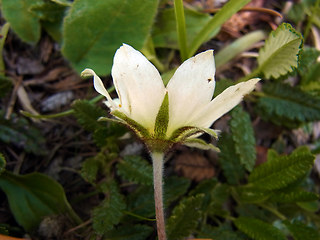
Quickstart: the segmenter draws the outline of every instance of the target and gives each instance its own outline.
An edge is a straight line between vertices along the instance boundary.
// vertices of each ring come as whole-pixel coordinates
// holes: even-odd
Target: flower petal
[[[94,87],[96,91],[107,98],[108,102],[107,106],[112,109],[114,109],[118,108],[118,105],[114,102],[105,88],[102,81],[101,80],[92,69],[88,69],[88,68],[81,72],[81,76],[84,77],[86,77],[93,76],[94,82]]]
[[[166,91],[163,82],[159,73],[155,67],[138,51],[128,45],[124,44],[117,51],[114,58],[114,63],[112,69],[112,73],[114,84],[120,100],[121,106],[119,110],[123,109],[126,114],[127,112],[129,117],[145,127],[152,133],[154,128],[155,120],[165,95]]]
[[[256,78],[246,81],[247,82],[242,82],[230,87],[225,90],[211,101],[207,106],[203,108],[201,112],[194,116],[191,120],[195,126],[206,128],[210,127],[216,120],[236,106],[243,98],[243,96],[251,92],[255,88],[255,84],[261,79]]]
[[[215,84],[214,76],[215,72],[215,66],[213,54],[213,50],[208,50],[193,57],[185,61],[177,70],[169,82],[167,86],[169,97],[169,123],[167,136],[171,135],[173,131],[182,126],[189,126],[190,120],[191,117],[200,110],[212,100]]]

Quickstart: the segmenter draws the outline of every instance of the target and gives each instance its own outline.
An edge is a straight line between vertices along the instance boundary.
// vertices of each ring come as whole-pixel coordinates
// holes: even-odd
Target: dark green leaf
[[[2,4],[1,9],[5,19],[9,22],[14,32],[24,41],[31,43],[36,43],[40,38],[40,31],[41,29],[40,25],[40,21],[35,15],[30,12],[31,7],[37,4],[41,4],[43,0],[2,0]]]
[[[289,222],[290,221],[285,221],[283,222],[289,230],[295,240],[319,240],[320,238],[319,231],[311,227],[306,225],[303,223],[299,221]]]
[[[30,231],[36,229],[44,217],[59,214],[67,214],[79,223],[79,218],[76,216],[68,202],[65,195],[64,190],[60,184],[47,176],[39,173],[34,173],[22,176],[12,174],[6,171],[0,175],[0,188],[6,193],[9,203],[10,208],[16,220],[25,230]]]
[[[102,123],[97,121],[100,117],[102,117],[106,115],[105,111],[99,107],[90,103],[86,100],[78,100],[73,103],[72,107],[74,111],[74,115],[75,115],[78,121],[86,130],[94,132],[97,129],[102,127],[103,125]]]
[[[152,24],[153,24],[158,4],[158,0],[151,0],[147,1],[141,0],[122,1],[114,0],[97,1],[85,0],[74,1],[70,10],[64,21],[63,32],[64,40],[62,50],[65,57],[71,62],[75,69],[79,72],[86,68],[93,68],[98,75],[105,75],[109,74],[111,69],[113,56],[116,50],[124,43],[131,45],[137,49],[141,49],[149,35]]]
[[[0,97],[4,97],[9,91],[12,87],[12,84],[10,80],[5,77],[1,76],[0,77]]]
[[[123,210],[125,209],[126,205],[123,197],[119,192],[117,185],[113,182],[108,185],[108,195],[106,199],[97,207],[93,210],[93,227],[95,231],[99,234],[104,234],[114,228],[114,225],[118,224],[120,221],[123,215]]]
[[[167,8],[159,12],[152,34],[152,37],[154,42],[154,46],[157,47],[168,48],[179,49],[177,36],[176,23],[175,16],[173,8]],[[188,45],[192,42],[194,38],[201,30],[204,25],[212,18],[209,14],[205,14],[189,9],[185,9],[184,14],[185,12],[186,29]]]
[[[200,238],[210,238],[216,240],[243,240],[246,238],[241,237],[240,234],[239,234],[233,230],[231,226],[229,226],[226,224],[222,224],[221,226],[217,227],[213,227],[209,225],[205,225],[200,233],[197,237]]]
[[[314,161],[314,156],[311,154],[309,149],[305,147],[300,147],[293,152],[289,155],[279,156],[274,153],[268,155],[268,161],[260,165],[252,171],[249,177],[249,181],[250,185],[254,186],[261,189],[268,190],[276,190],[284,188],[293,183],[297,180],[304,176],[310,170],[313,165]]]
[[[2,156],[4,155],[0,153],[0,176],[1,174],[5,169],[6,167],[6,161],[4,156]]]
[[[256,108],[260,116],[265,120],[274,122],[275,124],[282,125],[289,127],[297,127],[302,123],[320,120],[320,98],[307,93],[295,87],[292,87],[286,84],[275,83],[271,84],[265,84],[263,88],[264,96],[259,99]]]
[[[22,117],[18,118],[14,115],[10,120],[6,120],[4,117],[0,117],[0,141],[7,143],[12,143],[17,146],[23,148],[27,152],[31,152],[37,155],[42,155],[46,153],[46,149],[44,145],[45,144],[45,140],[40,131],[36,128],[32,126],[26,119]],[[2,115],[0,111],[0,116]]]
[[[47,21],[51,22],[60,21],[64,16],[66,8],[65,6],[49,1],[42,1],[41,3],[35,4],[30,7],[29,11],[39,19],[43,21]]]
[[[234,222],[237,228],[253,239],[258,240],[285,240],[287,239],[285,235],[278,229],[272,226],[272,225],[257,219],[249,217],[238,217]]]
[[[244,165],[247,170],[251,172],[255,164],[256,159],[255,142],[254,131],[251,122],[249,114],[244,111],[241,107],[236,107],[231,113],[232,118],[229,123],[231,128],[232,136],[233,140],[235,144],[235,148],[236,152],[239,157],[241,165]]]
[[[139,215],[146,218],[154,217],[155,215],[154,194],[153,187],[144,185],[139,187],[134,191],[134,192],[129,195],[128,200],[128,211],[137,215]],[[164,189],[166,189],[165,186]]]
[[[95,183],[97,175],[99,171],[99,170],[104,169],[106,168],[105,163],[107,161],[107,157],[104,153],[100,153],[95,156],[87,159],[83,162],[81,172],[81,176],[87,181],[93,184]]]
[[[202,213],[200,209],[201,204],[205,195],[201,194],[194,197],[193,196],[182,200],[179,205],[175,207],[170,217],[167,221],[166,226],[167,233],[168,235],[168,239],[175,239],[177,240],[187,236],[195,230],[198,224],[200,217]]]
[[[192,182],[188,179],[174,176],[167,178],[164,179],[164,205],[167,206],[178,199],[180,197],[184,195],[187,191],[191,183]]]
[[[110,231],[105,234],[106,235],[108,240],[144,240],[153,232],[153,228],[149,226],[145,225],[128,225],[127,223],[127,225],[116,228]]]
[[[259,66],[259,70],[263,73],[266,78],[278,78],[283,75],[285,75],[292,71],[298,66],[298,59],[299,53],[302,47],[303,41],[301,34],[294,29],[290,24],[286,23],[282,23],[275,31],[271,32],[269,38],[267,39],[264,47],[260,49],[259,54],[258,60]]]
[[[271,201],[283,203],[298,202],[305,202],[314,201],[319,199],[319,196],[315,193],[306,191],[301,188],[296,188],[292,189],[288,188],[290,189],[282,189],[278,191],[273,192],[273,193],[269,199]]]
[[[242,178],[244,177],[245,171],[243,165],[241,165],[239,157],[236,153],[235,144],[233,140],[231,135],[223,134],[222,134],[218,142],[218,147],[219,147],[221,151],[219,155],[219,161],[223,170],[223,175],[227,178],[227,182],[231,184],[235,184],[239,183]]]
[[[138,156],[127,156],[117,165],[118,173],[119,175],[125,179],[135,183],[147,185],[152,185],[153,183],[153,172],[151,164],[149,163],[145,160]]]
[[[319,51],[315,48],[310,48],[304,47],[303,51],[302,51],[299,63],[298,69],[297,69],[300,75],[303,76],[304,76],[307,71],[316,63],[317,59],[320,55],[320,51]]]

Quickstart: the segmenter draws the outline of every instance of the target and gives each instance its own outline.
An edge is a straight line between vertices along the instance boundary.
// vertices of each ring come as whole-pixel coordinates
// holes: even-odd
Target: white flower
[[[113,115],[126,124],[131,126],[143,138],[167,140],[173,143],[177,142],[190,143],[203,143],[193,139],[201,133],[206,132],[215,136],[215,132],[209,128],[215,121],[234,107],[242,100],[243,96],[251,92],[254,88],[259,79],[252,79],[246,82],[242,82],[228,88],[212,100],[215,87],[215,64],[212,50],[205,51],[185,61],[177,70],[167,85],[165,87],[157,69],[138,51],[128,45],[124,44],[116,52],[112,69],[112,74],[113,80],[119,99],[112,99],[106,90],[100,78],[90,69],[86,69],[82,72],[82,76],[93,76],[95,90],[107,98],[107,106],[109,106]]]

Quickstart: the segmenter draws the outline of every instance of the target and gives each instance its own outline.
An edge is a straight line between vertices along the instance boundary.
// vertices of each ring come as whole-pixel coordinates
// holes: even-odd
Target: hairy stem
[[[163,188],[162,190],[163,182],[162,184],[163,178],[163,160],[164,154],[160,152],[152,152],[151,155],[153,163],[153,167],[154,187],[154,194],[155,206],[156,218],[157,226],[158,240],[166,240],[165,223],[164,219],[163,200]]]

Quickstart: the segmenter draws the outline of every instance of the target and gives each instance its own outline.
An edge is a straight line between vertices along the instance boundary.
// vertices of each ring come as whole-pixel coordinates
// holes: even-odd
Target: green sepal
[[[193,138],[191,139],[187,139],[182,142],[182,144],[187,145],[185,146],[194,147],[203,150],[213,150],[217,152],[220,152],[220,149],[212,144],[208,143],[207,144],[204,140],[197,138]]]
[[[180,142],[185,140],[196,135],[200,135],[205,133],[208,134],[216,139],[218,138],[218,135],[219,131],[208,128],[204,128],[191,126],[187,126],[178,129],[174,131],[170,138],[170,140],[174,141],[175,142]]]
[[[163,139],[165,138],[168,126],[169,118],[169,104],[168,93],[166,93],[161,106],[157,115],[155,122],[154,132],[156,140],[157,139]]]
[[[130,118],[123,113],[117,110],[115,110],[111,112],[112,115],[120,119],[120,122],[124,124],[133,130],[139,137],[143,139],[145,138],[149,138],[151,137],[149,131],[144,127],[138,123],[134,120]]]
[[[126,125],[127,123],[122,120],[115,119],[113,118],[104,117],[100,117],[96,120],[99,122],[113,122],[117,123],[124,124]]]

